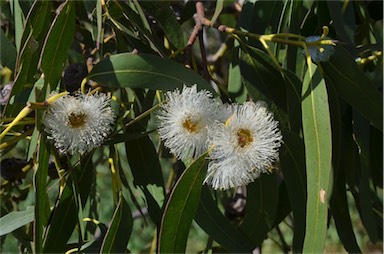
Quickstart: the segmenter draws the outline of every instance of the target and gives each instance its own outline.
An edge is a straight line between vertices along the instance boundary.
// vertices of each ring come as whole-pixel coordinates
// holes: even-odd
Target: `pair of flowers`
[[[225,105],[213,98],[211,93],[205,90],[197,91],[197,86],[184,87],[182,91],[178,90],[166,93],[167,100],[158,113],[159,122],[159,135],[171,152],[180,159],[185,160],[198,157],[210,148],[208,170],[205,182],[215,189],[227,189],[242,186],[254,181],[262,173],[268,172],[273,163],[278,157],[278,150],[281,144],[282,137],[278,127],[278,122],[273,119],[273,114],[269,112],[263,102],[256,103],[249,101],[241,105],[237,104]]]
[[[180,159],[186,160],[196,158],[212,147],[209,157],[210,161],[205,183],[209,184],[215,189],[227,189],[241,186],[250,183],[262,173],[267,171],[278,157],[278,150],[281,144],[282,137],[278,128],[278,124],[263,103],[247,102],[243,104],[224,105],[213,98],[211,93],[205,90],[197,91],[197,86],[184,87],[182,91],[166,92],[166,103],[162,105],[158,113],[159,125],[159,135],[171,152]],[[54,144],[61,154],[78,152],[82,154],[102,144],[111,131],[115,117],[110,106],[110,98],[104,94],[87,95],[79,94],[75,96],[68,95],[53,102],[45,113],[43,120],[48,137]]]

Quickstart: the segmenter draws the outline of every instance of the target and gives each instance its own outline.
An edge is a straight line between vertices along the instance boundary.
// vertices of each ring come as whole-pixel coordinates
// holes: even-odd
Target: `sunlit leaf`
[[[207,160],[206,162],[207,153],[204,153],[198,158],[183,172],[172,191],[165,207],[160,229],[159,242],[158,244],[160,253],[181,253],[185,251],[189,229],[195,214],[199,201],[202,185],[206,172]]]
[[[41,67],[45,75],[46,83],[51,85],[51,87],[55,87],[61,77],[62,70],[62,66],[66,59],[67,59],[68,51],[71,46],[72,41],[75,30],[75,20],[76,18],[75,3],[71,1],[66,1],[61,7],[58,14],[52,24],[49,31],[43,46],[43,51],[41,57]]]
[[[33,206],[29,206],[26,210],[20,211],[14,211],[7,214],[0,218],[0,236],[7,234],[19,228],[28,224],[34,220],[34,212],[35,210]]]
[[[212,24],[214,24],[221,13],[223,8],[224,2],[224,0],[217,0],[216,3],[215,10],[213,15],[211,19]]]
[[[200,89],[212,90],[211,86],[200,76],[194,72],[173,61],[156,56],[143,54],[139,55],[128,53],[123,53],[121,54],[117,54],[103,60],[99,63],[95,65],[88,77],[90,79],[109,87],[120,87],[143,88],[166,90],[173,90],[177,88],[182,88],[184,84],[188,85],[197,84]]]
[[[303,252],[321,252],[323,251],[327,230],[328,202],[329,192],[329,183],[331,168],[331,158],[332,152],[330,119],[327,92],[325,82],[316,66],[313,63],[308,69],[303,83],[302,98],[302,115],[306,161],[307,177],[307,191],[308,195],[307,202],[306,225],[306,234],[304,242]]]

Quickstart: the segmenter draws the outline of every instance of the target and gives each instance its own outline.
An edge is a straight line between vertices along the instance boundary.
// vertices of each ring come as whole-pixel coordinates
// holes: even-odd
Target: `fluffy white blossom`
[[[278,157],[278,150],[281,144],[282,136],[278,128],[278,122],[273,119],[273,114],[269,112],[263,103],[246,102],[242,105],[234,105],[227,107],[232,116],[224,123],[217,122],[216,124],[209,127],[208,134],[208,145],[214,147],[210,154],[211,161],[208,166],[208,170],[206,178],[204,182],[212,186],[213,189],[227,189],[242,186],[254,181],[260,174],[267,171]]]
[[[69,95],[62,97],[50,104],[42,119],[45,126],[45,130],[48,134],[48,139],[53,141],[54,145],[61,154],[73,154],[77,152],[82,154],[96,147],[100,146],[111,131],[115,118],[113,111],[110,105],[110,98],[105,94],[97,94],[92,95],[82,94],[77,94],[74,96]]]
[[[184,86],[181,93],[177,88],[175,91],[166,93],[166,103],[161,108],[158,113],[159,124],[158,131],[161,139],[165,141],[164,145],[169,148],[172,153],[180,159],[191,159],[197,157],[207,150],[207,126],[213,123],[217,120],[224,120],[223,111],[223,105],[212,98],[212,94],[206,90],[197,91],[197,85],[190,87]]]
[[[311,57],[312,61],[316,63],[329,61],[330,57],[334,54],[334,50],[335,50],[333,45],[331,45],[323,44],[325,45],[308,46],[308,50]],[[320,40],[321,36],[310,36],[306,38],[307,43],[308,42],[314,42]],[[326,37],[325,39],[331,39],[327,37]]]

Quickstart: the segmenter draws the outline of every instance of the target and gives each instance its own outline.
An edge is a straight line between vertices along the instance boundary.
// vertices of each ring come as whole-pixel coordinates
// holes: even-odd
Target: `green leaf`
[[[339,96],[349,104],[376,127],[381,130],[383,130],[383,98],[379,91],[374,87],[361,69],[357,65],[353,59],[351,58],[343,47],[337,46],[334,54],[328,62],[321,63],[321,66],[324,71],[327,84],[335,87]]]
[[[344,121],[341,115],[340,102],[336,90],[333,86],[328,86],[328,90],[331,113],[332,134],[333,152],[332,158],[333,164],[333,182],[332,195],[330,201],[330,212],[334,219],[338,235],[345,249],[350,253],[362,253],[357,243],[350,216],[346,190],[346,185],[345,168],[352,172],[352,168],[345,163],[346,160],[350,161],[353,159],[344,152],[346,149],[348,136],[352,137],[351,126],[350,128],[351,122],[347,117]]]
[[[343,244],[344,248],[350,253],[362,253],[357,243],[352,224],[348,207],[348,202],[346,193],[345,180],[345,176],[342,168],[341,167],[337,169],[335,177],[333,188],[332,198],[330,202],[330,211],[334,219],[337,231],[340,239]]]
[[[135,2],[130,5],[120,2],[109,1],[107,14],[110,19],[118,29],[122,31],[132,39],[129,41],[134,42],[133,46],[139,46],[138,49],[144,49],[139,45],[145,42],[154,52],[158,52],[161,56],[168,56],[167,50],[164,46],[162,41],[156,36],[153,36],[148,23],[144,14],[138,2]],[[134,4],[136,5],[137,13],[132,9]],[[136,38],[139,37],[141,39],[136,41],[131,38]],[[136,37],[136,30],[140,32]],[[148,51],[146,48],[144,52]]]
[[[19,50],[15,70],[15,76],[14,85],[10,97],[15,97],[13,105],[6,108],[6,115],[11,115],[16,114],[24,107],[32,88],[38,77],[36,77],[37,67],[42,46],[47,31],[48,31],[51,20],[50,14],[52,5],[50,1],[35,1],[28,14],[26,23],[21,40],[21,49]]]
[[[285,181],[282,181],[278,189],[278,195],[279,197],[275,219],[271,228],[274,228],[279,225],[282,221],[286,219],[286,218],[292,211],[292,210],[289,197],[288,192]]]
[[[45,239],[44,252],[48,253],[57,252],[65,252],[67,249],[67,242],[73,232],[78,221],[78,216],[79,210],[75,201],[74,195],[78,195],[74,192],[73,183],[73,179],[69,177],[62,194],[59,198],[53,210],[48,232]],[[70,170],[76,170],[80,195],[82,203],[83,207],[88,198],[93,180],[94,174],[94,166],[91,161],[92,155],[90,154],[84,157],[80,166]]]
[[[306,236],[305,238],[303,252],[321,252],[323,251],[327,230],[327,215],[328,209],[329,183],[331,168],[332,145],[331,142],[331,127],[327,92],[325,82],[316,66],[313,63],[308,69],[303,82],[302,99],[302,117],[306,159],[307,179],[307,191],[308,195],[307,202],[306,227]]]
[[[283,14],[281,13],[284,1],[267,1],[249,0],[244,3],[241,14],[239,23],[241,28],[253,33],[260,34],[265,34],[266,29],[270,28],[270,33],[274,33],[277,31],[278,23],[279,19],[275,17],[279,17]]]
[[[100,253],[125,253],[126,249],[132,230],[133,225],[133,221],[131,212],[130,208],[128,204],[120,192],[120,197],[112,219],[111,225],[109,228],[103,241]]]
[[[284,85],[284,81],[279,71],[271,64],[272,60],[265,53],[258,49],[250,47],[241,51],[240,64],[240,68],[242,77],[245,81],[246,88],[254,100],[269,100],[271,101],[284,111],[286,111],[286,90]]]
[[[306,212],[306,193],[307,189],[305,168],[304,147],[302,138],[298,135],[292,132],[287,131],[283,131],[283,148],[280,153],[280,161],[285,183],[287,187],[287,190],[293,213],[294,231],[292,247],[294,252],[302,252],[303,245],[305,234],[305,220],[304,220]]]
[[[271,174],[272,175],[263,175],[247,186],[247,204],[245,210],[245,216],[240,229],[252,240],[255,246],[260,246],[263,241],[271,229],[275,219],[279,197],[278,194],[278,188],[275,175]]]
[[[14,211],[7,214],[0,218],[0,236],[10,233],[19,228],[30,223],[34,220],[34,212],[35,210],[33,206],[29,206],[26,210],[22,211]]]
[[[372,201],[373,197],[370,185],[370,166],[369,153],[370,155],[369,146],[369,137],[370,127],[368,123],[362,119],[360,115],[356,114],[354,116],[354,122],[355,138],[359,147],[359,155],[360,173],[358,189],[359,188],[360,215],[365,228],[370,239],[375,244],[379,239],[378,225],[377,225]]]
[[[125,146],[128,161],[134,178],[133,185],[138,186],[142,189],[148,203],[148,211],[152,220],[156,225],[160,225],[161,215],[160,207],[162,207],[165,197],[163,174],[156,150],[151,140],[147,135],[139,138],[126,141]],[[133,125],[125,131],[125,135],[129,135],[129,133],[140,133],[143,129],[134,125]]]
[[[244,85],[242,81],[241,73],[239,63],[239,53],[240,47],[238,41],[235,41],[234,44],[235,45],[231,53],[231,61],[229,66],[228,77],[228,92],[230,96],[230,97],[234,98],[236,102],[241,103],[245,102],[247,98],[247,92]]]
[[[158,21],[159,25],[162,27],[165,34],[172,44],[177,48],[181,48],[185,46],[184,39],[183,31],[174,13],[170,7],[169,1],[141,1],[141,6],[152,14],[154,18]]]
[[[47,181],[48,169],[50,153],[46,144],[41,137],[40,142],[38,153],[38,167],[37,172],[35,176],[35,187],[36,185],[35,194],[36,203],[35,208],[35,217],[34,234],[35,250],[38,254],[42,252],[43,240],[43,233],[46,226],[47,226],[50,212],[50,203],[48,198],[47,187]]]
[[[330,17],[333,21],[333,25],[336,31],[339,40],[344,42],[344,43],[352,48],[354,47],[355,43],[354,41],[356,29],[356,24],[355,15],[354,4],[348,4],[344,6],[344,3],[336,1],[327,2]]]
[[[216,3],[215,10],[213,15],[211,19],[211,23],[214,24],[221,13],[223,8],[224,0],[217,0]]]
[[[245,253],[251,253],[256,247],[252,241],[241,231],[236,228],[221,212],[217,206],[216,202],[212,198],[207,186],[203,186],[203,188],[199,204],[196,213],[195,220],[200,227],[214,240],[223,247],[229,252],[236,253],[244,252]]]
[[[283,75],[286,86],[287,97],[288,111],[289,120],[290,126],[290,130],[296,133],[300,133],[302,124],[301,117],[301,97],[300,93],[301,85],[301,81],[295,74],[288,70],[283,70]]]
[[[1,46],[0,57],[0,62],[2,66],[7,67],[14,72],[16,60],[16,56],[17,54],[15,46],[9,41],[2,29],[1,28],[0,35]]]
[[[68,55],[68,51],[71,47],[75,29],[76,12],[75,11],[75,3],[71,1],[66,1],[60,8],[58,13],[53,22],[48,33],[44,44],[40,61],[41,68],[45,75],[46,84],[50,84],[51,87],[55,87],[60,80],[63,67],[62,66],[66,60]]]
[[[185,251],[189,230],[198,205],[201,192],[202,184],[206,174],[206,170],[207,162],[206,158],[209,152],[203,154],[192,163],[183,173],[175,185],[170,195],[165,207],[160,228],[158,248],[160,253],[183,253]]]
[[[87,78],[110,87],[120,87],[143,88],[147,88],[155,90],[173,90],[177,88],[182,88],[184,84],[188,85],[197,84],[200,89],[205,89],[213,91],[210,85],[200,76],[191,70],[186,68],[172,60],[161,58],[157,56],[144,54],[139,55],[128,53],[124,53],[120,54],[117,54],[103,60],[95,65],[88,77]]]
[[[15,42],[17,50],[19,51],[22,44],[21,45],[21,40],[23,28],[24,26],[23,21],[24,23],[24,17],[20,4],[19,0],[16,0],[11,2],[11,7],[13,12],[15,28]]]

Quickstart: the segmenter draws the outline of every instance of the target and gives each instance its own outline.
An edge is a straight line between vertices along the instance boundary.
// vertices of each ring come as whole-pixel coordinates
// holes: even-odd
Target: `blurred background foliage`
[[[1,253],[26,252],[138,252],[250,252],[254,249],[264,252],[347,252],[382,253],[382,191],[383,169],[382,104],[383,70],[382,59],[383,1],[263,1],[259,0],[239,1],[111,1],[38,1],[2,0],[1,5],[1,89],[2,133],[28,102],[43,102],[52,91],[78,91],[82,83],[84,92],[93,89],[112,94],[112,106],[118,117],[114,131],[104,145],[83,156],[59,157],[45,137],[41,124],[42,109],[35,110],[16,124],[1,140]],[[265,100],[279,122],[285,141],[272,174],[262,176],[247,187],[229,191],[214,191],[201,184],[207,161],[202,157],[193,162],[178,162],[161,143],[156,132],[155,110],[163,98],[162,92],[197,83],[200,89],[212,90],[224,102],[242,103],[247,100]],[[324,25],[329,28],[327,36],[334,39],[336,51],[329,61],[314,64],[306,58],[301,45],[305,44],[300,36],[322,35]]]

